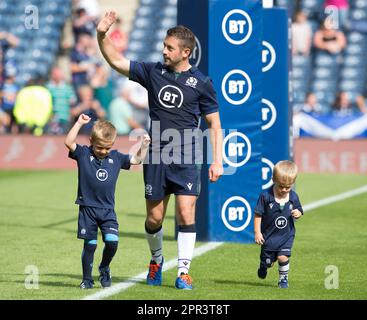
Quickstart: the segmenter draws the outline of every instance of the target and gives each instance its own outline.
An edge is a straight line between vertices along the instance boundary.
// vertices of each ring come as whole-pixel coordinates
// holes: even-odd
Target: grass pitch
[[[194,280],[195,290],[182,292],[174,288],[176,267],[163,274],[163,286],[158,288],[139,283],[128,289],[110,297],[108,299],[165,300],[182,299],[186,300],[303,299],[367,299],[367,277],[364,272],[367,256],[367,195],[364,194],[309,211],[296,223],[297,233],[291,259],[288,290],[280,290],[277,286],[277,265],[270,269],[265,280],[258,279],[256,273],[259,261],[260,246],[228,243],[195,259],[190,270]],[[96,250],[93,274],[96,281],[95,289],[84,291],[78,288],[81,278],[81,263],[80,258],[83,242],[76,238],[77,220],[77,207],[74,203],[77,185],[77,171],[0,171],[1,202],[0,207],[0,271],[0,300],[23,299],[80,299],[100,290],[97,268],[101,255],[103,244],[100,236]],[[143,195],[143,181],[141,172],[121,172],[116,195],[116,210],[120,226],[120,239],[118,251],[111,265],[114,285],[147,270],[149,254],[144,232],[145,206]],[[333,195],[367,184],[366,176],[352,175],[337,175],[301,174],[297,181],[297,190],[303,205]],[[178,254],[174,235],[173,198],[164,225],[165,234],[164,253],[166,261],[173,259]],[[338,271],[339,289],[327,289],[324,284],[328,282],[328,265]],[[38,271],[38,287],[31,280]]]

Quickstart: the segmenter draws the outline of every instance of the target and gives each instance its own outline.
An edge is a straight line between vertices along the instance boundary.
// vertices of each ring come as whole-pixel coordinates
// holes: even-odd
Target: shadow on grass
[[[261,287],[275,287],[275,285],[270,283],[262,282],[260,281],[262,280],[256,281],[243,281],[225,280],[214,280],[214,282],[219,284],[226,285],[231,285],[231,284],[235,285],[239,285],[244,286],[242,285]]]

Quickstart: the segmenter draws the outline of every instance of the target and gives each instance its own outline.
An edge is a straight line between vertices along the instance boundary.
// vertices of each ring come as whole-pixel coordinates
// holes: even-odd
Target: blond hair
[[[97,120],[94,124],[91,133],[91,141],[93,142],[97,142],[97,141],[106,143],[110,143],[115,141],[117,135],[117,131],[114,125],[110,122],[106,120]]]
[[[297,177],[298,172],[298,168],[296,164],[294,162],[287,160],[282,160],[284,161],[280,161],[274,166],[273,171],[273,181],[279,183],[290,185],[294,183]]]

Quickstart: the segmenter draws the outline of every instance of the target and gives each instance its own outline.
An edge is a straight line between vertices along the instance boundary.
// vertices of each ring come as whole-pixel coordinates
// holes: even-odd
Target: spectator
[[[314,41],[314,46],[318,49],[327,52],[331,54],[339,54],[346,46],[346,39],[344,34],[342,31],[336,30],[332,23],[329,19],[325,19],[322,24],[320,29],[315,32]]]
[[[110,120],[116,128],[119,135],[128,135],[132,129],[139,129],[143,127],[134,119],[132,106],[125,100],[124,95],[124,87],[120,91],[119,96],[114,99],[111,103],[109,107],[109,114]]]
[[[7,61],[5,60],[5,56],[8,49],[12,47],[16,47],[19,43],[19,39],[12,34],[8,32],[2,31],[0,31],[0,88],[2,87],[4,79],[5,65]]]
[[[66,83],[64,75],[62,71],[59,67],[54,67],[51,72],[51,78],[47,86],[52,96],[53,102],[53,113],[51,121],[49,124],[49,133],[54,134],[66,134],[69,129],[70,121],[70,113],[71,105],[75,105],[77,98],[75,92],[73,88],[70,84]]]
[[[1,103],[3,111],[8,114],[9,124],[5,128],[6,133],[18,133],[18,129],[13,112],[15,104],[17,94],[20,88],[15,82],[15,72],[11,72],[6,74],[1,94]]]
[[[100,6],[98,0],[74,0],[74,7],[78,9],[80,8],[84,8],[89,16],[91,16],[96,19],[99,19],[100,17]]]
[[[339,26],[337,27],[341,28],[345,27],[348,21],[349,7],[349,1],[347,0],[325,0],[324,4],[325,8],[331,8],[332,11],[334,6],[337,9],[338,13],[338,22]]]
[[[95,58],[91,55],[90,51],[92,44],[92,38],[86,34],[81,34],[74,48],[71,53],[71,65],[72,81],[75,91],[78,91],[78,88],[83,85],[89,84],[89,73],[94,71],[95,63]]]
[[[148,95],[147,90],[138,83],[130,80],[124,79],[122,86],[122,93],[124,98],[132,107],[133,113],[133,117],[144,129],[148,131],[150,126],[149,108],[148,101]]]
[[[79,115],[83,113],[89,116],[92,120],[87,124],[83,127],[80,133],[85,134],[90,134],[91,129],[93,125],[96,120],[105,118],[105,112],[98,101],[98,100],[94,99],[93,94],[93,89],[88,85],[83,85],[78,89],[78,94],[80,98],[80,102],[76,106],[71,109],[71,114],[73,118],[73,122],[78,120]]]
[[[113,29],[109,34],[109,36],[118,51],[122,54],[124,54],[127,48],[128,44],[128,37],[127,33],[123,31],[122,26],[122,20],[119,18],[117,18],[116,22],[113,27]]]
[[[91,76],[90,83],[94,90],[94,96],[99,102],[106,112],[108,111],[108,107],[113,99],[113,86],[112,79],[109,78],[109,74],[107,69],[103,63],[99,62],[95,66],[95,72]]]
[[[318,101],[316,95],[312,92],[308,92],[306,96],[305,101],[298,109],[300,109],[297,111],[301,111],[310,114],[321,114],[323,111],[323,107]]]
[[[78,8],[76,11],[76,16],[72,22],[73,28],[74,39],[76,43],[77,42],[81,34],[86,34],[93,37],[95,34],[95,28],[97,23],[96,19],[92,16],[88,15],[85,8]]]
[[[44,82],[43,79],[37,79],[35,80],[30,80],[27,85],[18,92],[14,109],[14,115],[18,125],[20,126],[20,132],[31,132],[35,135],[39,136],[43,134],[44,128],[50,118],[52,111],[52,96],[48,89],[43,86]]]
[[[312,43],[312,30],[310,25],[304,12],[298,10],[295,15],[294,21],[292,24],[292,51],[293,55],[300,55],[309,56]]]
[[[367,113],[367,108],[365,102],[365,101],[362,95],[356,95],[354,99],[351,99],[350,95],[346,92],[342,91],[337,94],[337,96],[333,105],[333,113],[336,115],[341,116],[345,116],[350,115],[358,111],[362,113]]]
[[[10,123],[10,119],[8,114],[2,110],[1,106],[0,109],[0,134],[2,134],[6,132],[6,128],[8,127]]]

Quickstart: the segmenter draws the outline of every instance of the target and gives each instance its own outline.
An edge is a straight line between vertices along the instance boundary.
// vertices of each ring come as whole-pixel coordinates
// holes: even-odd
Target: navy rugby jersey
[[[92,147],[82,146],[77,144],[77,146],[74,152],[69,152],[69,157],[77,161],[78,167],[78,191],[77,198],[75,203],[80,205],[85,206],[109,209],[114,209],[115,201],[115,189],[120,169],[124,169],[128,170],[130,167],[130,156],[121,153],[116,150],[112,150],[104,159],[100,160],[96,158],[92,150]]]
[[[199,128],[201,115],[205,115],[216,112],[219,110],[215,91],[210,78],[201,73],[196,67],[192,67],[187,71],[178,74],[163,65],[159,62],[155,63],[148,63],[131,61],[129,79],[133,81],[137,82],[147,89],[148,93],[150,116],[152,123],[159,120],[160,134],[167,129],[176,129],[182,138],[178,144],[171,140],[167,141],[161,138],[159,146],[161,150],[164,145],[170,143],[174,146],[178,145],[182,146],[185,144],[191,146],[193,140],[187,141],[182,137],[185,129],[195,129]],[[151,147],[156,145],[158,137],[153,136]],[[150,134],[154,130],[151,125]]]
[[[273,186],[260,194],[257,204],[254,210],[255,214],[261,215],[262,219],[261,226],[261,232],[265,240],[264,249],[272,251],[278,251],[286,243],[295,236],[295,230],[294,219],[291,214],[291,210],[298,209],[303,215],[303,210],[297,194],[291,189],[289,196],[289,201],[285,204],[283,209],[281,209],[280,204],[275,201]]]

